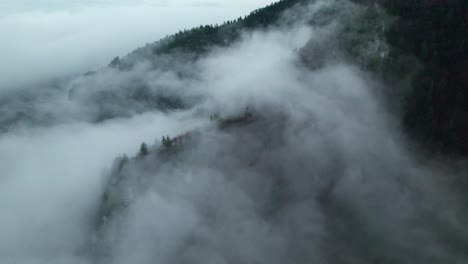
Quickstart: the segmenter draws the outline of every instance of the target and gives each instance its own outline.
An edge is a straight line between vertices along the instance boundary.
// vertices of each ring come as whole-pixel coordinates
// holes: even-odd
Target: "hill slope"
[[[314,1],[283,0],[235,21],[195,28],[142,47],[96,71],[47,84],[39,84],[33,89],[7,92],[0,99],[0,205],[6,209],[0,228],[0,262],[69,264],[186,263],[318,263],[332,264],[417,263],[439,264],[468,262],[467,196],[468,166],[464,162],[435,156],[434,144],[447,153],[467,154],[463,150],[464,98],[453,93],[464,93],[464,57],[464,3],[459,1],[377,1],[318,0]],[[423,143],[429,155],[422,155],[414,145],[415,140]]]
[[[240,22],[228,23],[220,28],[236,27],[234,37],[223,43],[224,38],[214,33],[221,27],[206,27],[190,31],[138,50],[116,66],[122,71],[133,71],[133,62],[120,66],[143,54],[151,60],[151,67],[160,68],[158,60],[172,56],[167,71],[176,71],[183,84],[184,98],[189,94],[194,97],[185,113],[201,119],[200,125],[183,133],[156,138],[155,145],[143,143],[136,157],[122,156],[115,161],[96,215],[91,253],[101,263],[151,262],[178,263],[208,262],[275,263],[447,263],[467,259],[468,234],[462,220],[468,213],[463,207],[463,182],[466,172],[418,160],[408,148],[405,137],[387,109],[399,98],[379,99],[381,95],[398,96],[413,88],[413,81],[396,81],[397,93],[388,92],[389,85],[384,82],[419,73],[421,68],[417,57],[387,41],[392,28],[400,22],[378,6],[359,6],[346,1],[318,1],[288,10],[278,9],[286,14],[285,21],[262,23],[261,10],[253,14],[258,31]],[[297,20],[286,20],[289,11],[299,15]],[[406,64],[409,70],[402,72],[394,67]]]

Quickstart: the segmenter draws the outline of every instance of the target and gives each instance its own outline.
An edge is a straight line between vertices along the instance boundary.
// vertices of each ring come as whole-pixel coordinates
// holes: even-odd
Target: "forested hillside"
[[[425,146],[427,150],[449,154],[468,155],[468,71],[468,39],[468,3],[462,0],[438,1],[421,0],[417,1],[394,1],[378,0],[362,1],[356,0],[360,4],[367,5],[369,9],[375,9],[375,3],[384,6],[388,19],[382,32],[387,43],[388,58],[375,64],[363,65],[379,74],[387,82],[390,89],[398,90],[396,98],[391,98],[399,108],[401,121],[413,138]],[[257,10],[246,16],[233,21],[227,21],[222,25],[207,25],[189,30],[185,30],[157,42],[136,50],[129,57],[149,58],[154,55],[184,53],[188,57],[201,55],[214,47],[228,46],[235,42],[246,29],[260,29],[277,24],[281,13],[294,5],[308,3],[303,0],[283,0]],[[369,18],[360,22],[358,37],[365,37],[363,33],[368,33],[367,25],[372,28],[372,23],[382,23],[382,17]],[[348,50],[355,59],[363,54],[352,53],[358,44],[350,42]],[[117,57],[110,65],[115,65],[121,62]],[[377,15],[376,10],[368,12],[371,17]],[[310,18],[309,23],[317,23],[316,18]]]
[[[0,227],[0,263],[37,264],[184,264],[201,263],[304,264],[460,264],[468,263],[468,195],[468,126],[467,1],[461,0],[281,0],[237,19],[218,25],[202,25],[147,44],[97,70],[24,89],[2,92],[0,100],[0,204],[6,208]]]
[[[188,30],[182,30],[175,34],[167,37],[154,43],[150,43],[143,47],[137,49],[128,55],[126,59],[126,64],[132,64],[133,60],[150,59],[152,56],[159,55],[169,54],[173,56],[181,53],[188,57],[195,56],[200,56],[215,47],[229,46],[239,39],[240,35],[247,30],[252,30],[265,29],[270,26],[278,25],[278,19],[286,17],[280,17],[284,11],[296,5],[306,4],[309,0],[281,0],[273,3],[263,8],[253,11],[247,15],[231,21],[226,21],[221,25],[204,25]],[[121,58],[117,57],[108,65],[116,66],[121,64]]]
[[[432,122],[439,106],[432,93],[436,86],[421,96],[418,91],[440,77],[430,74],[431,69],[439,72],[444,64],[443,58],[453,56],[460,61],[465,54],[463,49],[437,52],[440,44],[423,35],[447,29],[418,29],[436,17],[422,12],[385,3],[381,6],[369,1],[356,5],[346,1],[292,1],[284,0],[239,19],[220,26],[205,26],[182,32],[137,50],[128,56],[111,64],[123,71],[131,71],[135,61],[146,59],[157,69],[162,57],[164,62],[181,60],[196,72],[175,67],[181,78],[193,78],[198,85],[210,87],[209,96],[191,105],[207,123],[179,134],[164,135],[151,144],[143,141],[135,157],[121,156],[115,160],[94,221],[96,230],[90,248],[98,262],[111,263],[117,259],[150,261],[157,259],[169,263],[184,263],[222,260],[227,262],[256,263],[422,263],[440,264],[467,258],[468,236],[461,220],[468,212],[460,208],[467,177],[464,165],[439,167],[431,161],[421,164],[405,142],[420,141],[428,152],[463,153],[463,147],[452,138],[439,138],[424,125],[428,119],[417,113],[431,114]],[[164,233],[165,223],[160,227],[158,220],[163,223],[172,222],[180,231],[169,246],[159,240],[158,234]],[[446,44],[458,47],[465,35],[448,34]],[[155,223],[145,217],[151,209],[164,211]],[[116,243],[132,253],[122,256],[113,252]],[[314,33],[301,40],[301,27],[311,28]],[[397,119],[407,130],[400,135],[400,126],[389,121]],[[135,239],[149,230],[153,232],[134,244]],[[167,254],[162,257],[152,251],[152,247]],[[453,136],[464,132],[459,125]],[[447,129],[442,124],[429,129]],[[449,67],[462,67],[454,61]]]
[[[405,98],[403,122],[415,137],[434,146],[433,150],[440,150],[464,155],[468,155],[468,2],[463,0],[437,1],[422,0],[412,1],[377,1],[387,8],[389,13],[399,18],[387,34],[387,40],[393,47],[395,53],[401,53],[413,55],[419,60],[423,69],[408,79],[411,83],[411,88]]]

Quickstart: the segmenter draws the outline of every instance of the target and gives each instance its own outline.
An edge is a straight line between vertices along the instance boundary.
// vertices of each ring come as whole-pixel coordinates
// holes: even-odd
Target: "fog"
[[[389,87],[344,55],[340,47],[342,24],[361,12],[362,8],[343,0],[330,1],[323,0],[286,12],[283,19],[295,23],[246,33],[229,47],[211,49],[210,53],[194,61],[180,61],[177,55],[168,68],[161,67],[168,58],[149,58],[160,62],[155,67],[144,59],[128,70],[110,68],[85,76],[80,75],[57,83],[52,87],[42,84],[35,89],[5,92],[2,96],[0,140],[0,206],[5,212],[0,221],[0,263],[84,263],[415,263],[465,263],[468,258],[465,202],[455,181],[461,173],[447,165],[437,164],[416,152],[382,99],[383,91]],[[181,146],[166,147],[161,141],[163,136],[176,137],[183,134]],[[303,22],[311,17],[321,21],[320,26]],[[139,150],[142,142],[149,143],[148,154]],[[331,8],[333,16],[322,17]],[[116,159],[124,154],[130,158]]]
[[[115,56],[123,56],[137,47],[184,29],[188,29],[198,25],[223,23],[223,21],[235,19],[269,3],[267,0],[245,1],[213,1],[209,2],[197,0],[183,1],[129,1],[125,0],[115,1],[77,1],[69,2],[49,0],[43,1],[25,1],[7,0],[0,3],[0,55],[2,59],[0,66],[0,90],[29,86],[52,79],[86,72],[107,64]]]

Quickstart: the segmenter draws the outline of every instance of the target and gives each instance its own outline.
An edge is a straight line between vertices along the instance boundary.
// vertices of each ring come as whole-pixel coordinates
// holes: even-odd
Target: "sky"
[[[251,11],[269,4],[271,0],[134,0],[99,0],[95,1],[85,0],[74,1],[44,0],[1,0],[0,5],[0,56],[0,90],[15,88],[69,75],[84,73],[108,63],[113,57],[125,55],[134,49],[147,43],[152,42],[183,29],[187,29],[203,24],[215,24],[247,14]]]

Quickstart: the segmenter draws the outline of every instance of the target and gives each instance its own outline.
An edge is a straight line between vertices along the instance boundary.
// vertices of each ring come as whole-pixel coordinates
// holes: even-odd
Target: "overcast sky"
[[[273,1],[270,0],[92,0],[65,1],[61,0],[0,0],[0,9],[0,88],[12,88],[56,77],[88,71],[108,63],[114,56],[123,55],[148,42],[152,42],[181,29],[188,28],[202,24],[213,24],[236,18]]]

